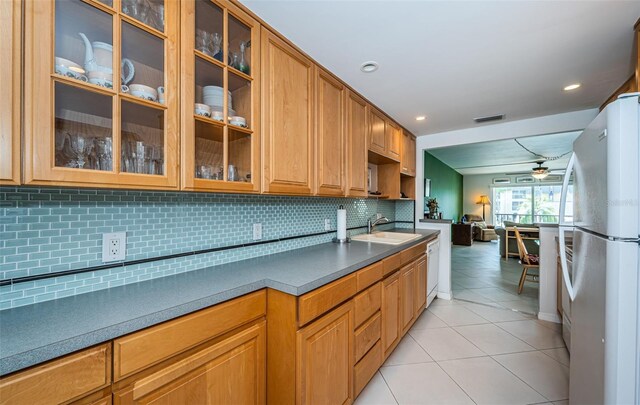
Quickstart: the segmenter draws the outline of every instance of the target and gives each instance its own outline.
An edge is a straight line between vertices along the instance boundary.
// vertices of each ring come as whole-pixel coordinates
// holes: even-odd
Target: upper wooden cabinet
[[[259,90],[260,56],[260,26],[258,22],[231,2],[222,0],[181,1],[181,126],[182,188],[192,190],[230,191],[237,192],[258,192],[260,187]]]
[[[394,160],[400,161],[401,155],[402,130],[399,126],[391,121],[387,121],[385,132],[386,143],[387,147],[387,155]]]
[[[345,151],[346,147],[345,140],[345,106],[346,88],[343,84],[323,69],[316,67],[316,84],[315,91],[316,99],[315,103],[316,109],[315,156],[316,176],[315,180],[316,190],[315,194],[330,196],[343,196],[345,192]]]
[[[368,121],[368,108],[366,102],[349,90],[347,97],[346,106],[346,167],[347,195],[355,197],[365,197],[368,195],[367,184],[367,143]]]
[[[406,175],[416,177],[416,141],[415,137],[406,131],[402,131],[402,136],[401,161],[401,173]]]
[[[3,62],[0,66],[0,92],[1,96],[0,101],[0,184],[11,184],[16,185],[20,183],[20,145],[21,117],[20,113],[21,59],[21,40],[22,36],[21,23],[21,0],[0,1],[0,32],[2,39],[0,43],[0,57]]]
[[[370,151],[394,161],[400,162],[401,146],[401,141],[402,131],[400,127],[389,119],[382,113],[378,110],[372,107],[369,116],[370,124],[368,147]]]
[[[178,187],[178,116],[179,112],[178,83],[179,2],[155,0],[136,8],[129,2],[67,0],[45,1],[27,0],[25,10],[24,147],[24,180],[25,184],[122,187],[135,188],[174,189]]]
[[[262,149],[262,191],[267,193],[308,195],[312,193],[313,181],[314,95],[314,64],[308,58],[274,34],[263,27],[261,36],[262,68],[262,132],[263,136]]]
[[[386,136],[386,117],[380,112],[374,108],[370,108],[370,114],[369,119],[370,127],[368,145],[369,150],[386,156],[387,145]]]

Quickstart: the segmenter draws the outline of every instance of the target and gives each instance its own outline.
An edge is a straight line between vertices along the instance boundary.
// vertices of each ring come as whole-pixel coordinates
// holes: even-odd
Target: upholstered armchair
[[[487,225],[483,218],[481,216],[472,214],[465,214],[466,223],[473,223],[473,239],[479,241],[488,241],[497,240],[498,236],[496,233],[493,225]]]

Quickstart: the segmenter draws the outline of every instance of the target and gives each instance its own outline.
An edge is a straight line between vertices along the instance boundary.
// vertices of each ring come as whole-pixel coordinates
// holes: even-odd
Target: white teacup
[[[207,105],[205,104],[195,103],[195,114],[200,115],[200,116],[211,117],[211,108]]]
[[[90,71],[87,75],[90,83],[98,85],[104,87],[112,89],[113,87],[113,74],[101,71]]]
[[[88,81],[88,77],[84,75],[85,71],[80,65],[70,60],[58,57],[55,57],[55,72],[58,74],[73,78],[79,80],[86,82]]]

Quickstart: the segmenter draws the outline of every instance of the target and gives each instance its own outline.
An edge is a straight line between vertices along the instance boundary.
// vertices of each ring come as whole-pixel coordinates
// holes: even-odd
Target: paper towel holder
[[[346,220],[346,213],[343,205],[340,205],[338,211],[337,229],[336,231],[337,235],[332,240],[332,242],[340,244],[345,244],[351,242],[351,238],[347,237]],[[337,238],[342,232],[345,237],[343,238]],[[343,228],[342,230],[340,229],[341,225]],[[342,225],[341,222],[341,218],[342,220]]]

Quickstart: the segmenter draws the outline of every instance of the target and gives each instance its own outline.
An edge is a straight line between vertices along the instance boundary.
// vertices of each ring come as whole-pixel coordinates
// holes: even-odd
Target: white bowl
[[[211,117],[211,110],[209,106],[205,104],[195,103],[195,114],[202,116],[209,117]]]
[[[211,114],[211,118],[218,121],[224,121],[224,115],[222,111],[212,111]]]
[[[80,80],[87,81],[87,77],[84,75],[85,71],[80,65],[70,60],[58,57],[55,57],[55,72],[62,75],[76,79]]]
[[[130,84],[129,87],[129,91],[131,95],[138,97],[143,98],[147,100],[157,102],[158,96],[156,89],[152,88],[152,87],[140,84]]]

